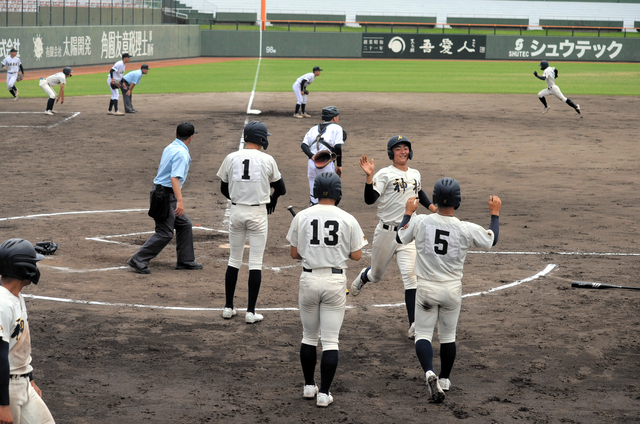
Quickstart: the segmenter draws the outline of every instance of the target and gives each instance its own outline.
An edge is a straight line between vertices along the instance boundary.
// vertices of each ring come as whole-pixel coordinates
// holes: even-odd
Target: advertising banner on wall
[[[132,25],[128,26],[43,27],[12,27],[0,29],[0,57],[8,55],[11,48],[16,49],[25,69],[30,69],[111,63],[120,59],[123,53],[129,53],[134,61],[143,61],[169,58],[196,57],[200,55],[200,36],[198,28],[194,26],[158,25],[151,26]]]
[[[635,62],[640,61],[640,39],[634,38],[588,37],[544,37],[522,36],[490,36],[488,41],[486,59],[533,60],[566,61],[622,61]]]
[[[383,34],[363,33],[362,38],[362,58],[369,58],[429,59],[484,59],[486,48],[486,35],[434,34]]]

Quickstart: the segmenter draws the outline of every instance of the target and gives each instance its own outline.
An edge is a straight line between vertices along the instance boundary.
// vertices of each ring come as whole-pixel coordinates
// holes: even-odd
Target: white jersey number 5
[[[434,244],[426,243],[425,252],[426,254],[443,256],[447,256],[456,259],[458,258],[459,246],[459,235],[457,231],[453,229],[444,230],[431,225],[426,226],[426,241],[432,240]]]

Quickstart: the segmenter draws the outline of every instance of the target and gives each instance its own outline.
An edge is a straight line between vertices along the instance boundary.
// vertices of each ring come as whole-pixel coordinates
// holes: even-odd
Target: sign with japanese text
[[[406,59],[410,58],[433,59],[485,59],[486,35],[432,34],[380,34],[364,33],[362,37],[362,57],[399,58]]]
[[[640,39],[628,38],[594,37],[561,37],[503,36],[490,36],[488,41],[486,59],[493,59],[571,61],[640,61]]]

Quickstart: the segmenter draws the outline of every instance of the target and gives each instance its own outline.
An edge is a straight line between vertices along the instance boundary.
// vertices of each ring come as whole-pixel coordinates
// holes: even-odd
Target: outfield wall
[[[11,48],[16,48],[26,70],[81,65],[111,64],[120,59],[122,53],[130,53],[135,61],[195,57],[199,57],[201,53],[200,32],[197,26],[179,25],[126,25],[118,26],[13,27],[0,28],[0,56],[4,58]]]
[[[266,32],[262,33],[262,57],[314,57],[337,58],[442,59],[539,60],[545,59],[555,61],[611,61],[640,62],[640,39],[619,37],[569,37],[454,34],[362,33],[282,32]],[[260,35],[259,31],[231,31],[203,30],[201,35],[202,43],[202,56],[257,57]]]

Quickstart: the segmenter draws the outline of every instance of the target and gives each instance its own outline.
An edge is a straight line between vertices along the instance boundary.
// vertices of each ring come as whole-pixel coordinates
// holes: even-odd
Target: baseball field
[[[25,289],[32,338],[34,377],[57,423],[330,423],[466,422],[481,423],[566,423],[639,422],[640,398],[640,296],[637,291],[572,289],[573,279],[639,287],[640,201],[637,148],[640,64],[558,63],[562,93],[581,106],[583,119],[569,106],[549,96],[550,112],[544,115],[536,94],[547,85],[532,76],[538,63],[309,60],[262,60],[252,105],[261,115],[246,114],[259,60],[245,60],[151,69],[134,92],[133,105],[140,112],[120,117],[105,114],[109,101],[105,72],[71,77],[57,116],[43,115],[46,98],[34,80],[20,82],[20,100],[12,103],[4,87],[0,94],[3,203],[0,207],[0,235],[38,241],[52,238],[61,248],[41,262],[41,283]],[[301,263],[290,258],[286,234],[292,218],[285,206],[301,209],[308,205],[307,159],[298,146],[307,130],[318,122],[322,106],[337,105],[341,124],[349,134],[345,147],[342,208],[356,216],[371,244],[377,208],[363,203],[364,174],[357,163],[363,153],[374,158],[376,169],[387,166],[386,141],[399,133],[411,139],[414,155],[411,166],[419,170],[426,193],[441,176],[457,178],[462,188],[462,204],[455,215],[486,227],[489,223],[488,198],[493,193],[502,199],[500,240],[490,253],[470,252],[465,267],[464,296],[457,338],[458,354],[451,378],[452,387],[442,405],[430,403],[424,377],[407,331],[402,280],[393,262],[383,282],[369,286],[356,298],[350,298],[340,338],[340,363],[331,389],[335,402],[325,409],[303,399],[299,350],[302,328],[296,307]],[[246,119],[262,119],[272,134],[267,152],[277,160],[288,190],[269,219],[269,234],[257,310],[266,317],[259,324],[245,325],[241,312],[232,320],[221,319],[228,245],[225,222],[228,205],[215,175],[226,154],[237,150]],[[137,275],[124,263],[153,232],[153,220],[147,216],[148,197],[163,148],[172,141],[177,123],[190,120],[198,131],[189,147],[193,161],[183,190],[186,213],[193,220],[196,259],[205,265],[202,271],[176,271],[174,243],[150,263],[151,275]],[[295,98],[290,90],[294,80],[317,64],[325,70],[309,88],[308,119],[292,119]],[[240,269],[235,306],[246,307],[248,269]],[[349,261],[348,283],[370,262],[370,244],[359,263]],[[436,372],[439,368],[438,341],[434,342]]]

